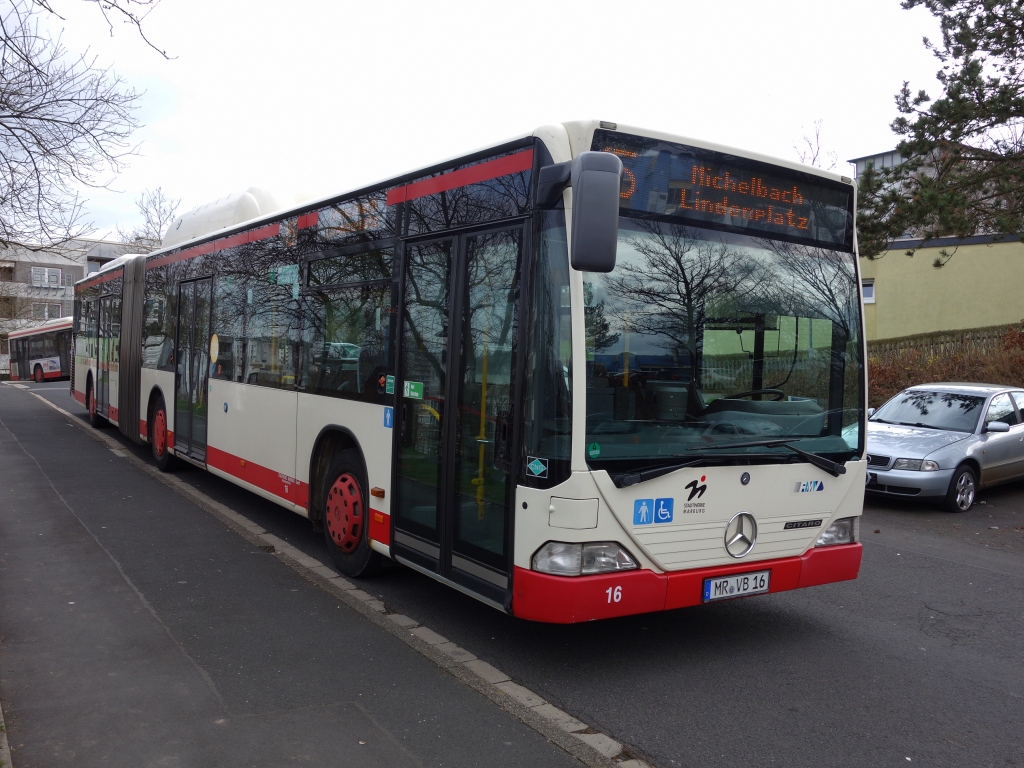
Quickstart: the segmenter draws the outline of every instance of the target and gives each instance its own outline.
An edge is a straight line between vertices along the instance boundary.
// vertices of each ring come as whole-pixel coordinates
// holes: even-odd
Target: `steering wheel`
[[[733,394],[726,395],[724,399],[738,399],[746,397],[751,397],[755,395],[775,395],[771,400],[780,401],[785,397],[785,393],[779,389],[756,389]]]

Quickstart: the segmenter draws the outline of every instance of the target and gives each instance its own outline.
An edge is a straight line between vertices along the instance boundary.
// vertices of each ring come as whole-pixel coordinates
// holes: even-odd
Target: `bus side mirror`
[[[615,267],[618,232],[619,198],[622,170],[622,162],[616,155],[605,152],[588,151],[580,154],[571,163],[571,186],[573,190],[571,265],[575,270],[608,273]]]

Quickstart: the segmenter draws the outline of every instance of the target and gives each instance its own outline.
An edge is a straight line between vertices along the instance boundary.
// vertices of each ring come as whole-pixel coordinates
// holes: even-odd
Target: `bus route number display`
[[[616,154],[624,164],[620,196],[620,211],[670,216],[734,230],[831,247],[851,248],[852,232],[849,219],[851,187],[797,172],[790,174],[779,168],[704,149],[653,139],[600,130],[595,133],[593,149]]]

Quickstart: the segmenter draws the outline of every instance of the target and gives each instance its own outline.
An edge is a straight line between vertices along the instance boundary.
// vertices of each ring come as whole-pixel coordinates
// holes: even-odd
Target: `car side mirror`
[[[570,174],[573,197],[570,264],[573,268],[582,271],[609,273],[615,268],[622,167],[622,162],[616,155],[606,152],[587,151],[580,154],[572,161]]]
[[[874,408],[868,408],[866,413],[868,418],[871,418],[876,411],[876,409]]]
[[[999,421],[994,421],[986,424],[984,432],[1003,433],[1009,432],[1010,427],[1007,423]]]

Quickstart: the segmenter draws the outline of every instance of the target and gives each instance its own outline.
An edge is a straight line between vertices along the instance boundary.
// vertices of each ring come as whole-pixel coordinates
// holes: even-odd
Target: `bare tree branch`
[[[129,142],[137,123],[134,113],[140,96],[88,52],[72,55],[64,47],[60,37],[53,39],[40,30],[38,13],[52,11],[47,0],[9,0],[0,11],[0,248],[20,246],[36,250],[51,248],[92,231],[83,216],[82,188],[104,187],[136,149]],[[106,14],[137,4],[150,5],[149,0],[95,0]]]
[[[131,245],[134,252],[148,252],[158,249],[161,245],[165,231],[173,221],[180,203],[180,199],[171,199],[164,194],[160,186],[153,190],[145,190],[135,201],[138,210],[142,217],[142,224],[128,230],[117,227],[118,239],[123,243]]]

